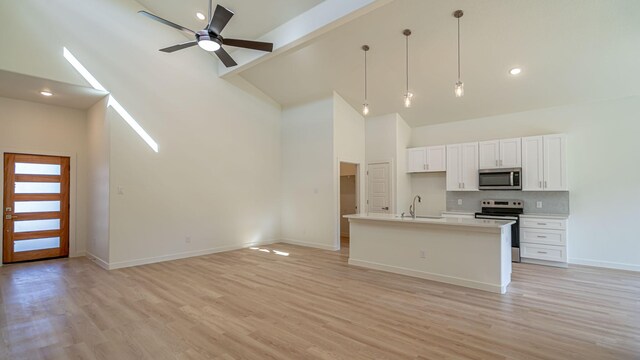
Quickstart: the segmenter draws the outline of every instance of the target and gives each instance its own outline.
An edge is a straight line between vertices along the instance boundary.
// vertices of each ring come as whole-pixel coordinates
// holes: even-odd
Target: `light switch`
[[[118,194],[120,195],[124,195],[124,187],[120,186],[118,186],[117,191]]]
[[[536,203],[536,207],[538,208],[542,208],[543,206],[543,205],[542,201],[537,201]]]
[[[462,205],[463,204],[463,200],[462,199],[458,199],[457,201],[458,205]]]

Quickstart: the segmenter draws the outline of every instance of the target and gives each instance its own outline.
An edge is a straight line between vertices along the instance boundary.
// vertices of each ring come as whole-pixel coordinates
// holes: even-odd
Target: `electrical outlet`
[[[425,259],[426,257],[426,251],[424,250],[420,250],[420,258]]]
[[[537,201],[536,203],[536,207],[538,208],[542,208],[543,206],[543,205],[542,201]]]
[[[463,200],[462,199],[458,199],[457,201],[458,205],[462,205],[463,204]]]

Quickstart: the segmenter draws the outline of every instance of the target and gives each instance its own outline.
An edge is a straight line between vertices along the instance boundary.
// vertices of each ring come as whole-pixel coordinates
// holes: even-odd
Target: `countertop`
[[[362,214],[346,215],[343,217],[352,220],[368,220],[392,222],[422,224],[431,224],[451,226],[464,227],[495,228],[500,228],[505,226],[512,225],[514,221],[491,220],[481,219],[457,218],[449,218],[445,217],[439,218],[418,218],[414,219],[410,217],[401,218],[401,215],[391,214],[383,214],[371,213],[369,214]]]
[[[519,216],[522,218],[535,218],[552,219],[565,220],[569,218],[569,215],[555,214],[538,214],[526,213],[528,214],[523,214]]]

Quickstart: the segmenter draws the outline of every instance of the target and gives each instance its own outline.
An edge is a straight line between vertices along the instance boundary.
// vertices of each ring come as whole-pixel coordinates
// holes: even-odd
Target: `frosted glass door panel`
[[[24,163],[15,163],[15,174],[43,175],[61,175],[61,166],[54,164],[46,164]]]
[[[60,201],[16,201],[14,205],[14,213],[27,213],[50,212],[60,212]]]
[[[28,240],[14,241],[14,252],[21,252],[28,251],[49,249],[58,248],[60,245],[60,237],[52,237],[50,238],[46,238],[34,239]]]
[[[60,194],[60,183],[40,182],[15,182],[15,194]]]
[[[60,219],[48,219],[46,220],[32,220],[18,221],[14,221],[14,233],[26,232],[39,231],[56,230],[60,229]]]

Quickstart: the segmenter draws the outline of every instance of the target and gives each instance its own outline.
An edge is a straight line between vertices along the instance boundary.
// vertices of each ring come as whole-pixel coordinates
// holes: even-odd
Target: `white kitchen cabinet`
[[[566,171],[566,135],[551,135],[522,138],[522,162],[523,184],[523,191],[567,191],[568,187]]]
[[[446,171],[446,147],[444,146],[437,146],[413,148],[407,149],[407,173],[430,172],[437,172]]]
[[[516,138],[512,139],[507,139],[479,142],[479,168],[482,169],[509,168],[517,168],[522,166],[522,150],[521,138]]]
[[[566,267],[567,259],[567,219],[558,217],[535,217],[535,215],[522,215],[520,218],[520,245],[522,262],[534,263],[553,266]]]
[[[413,148],[407,149],[407,172],[411,173],[418,172],[426,172],[426,147],[421,147],[419,148]]]
[[[447,155],[447,173],[446,177],[447,191],[478,191],[478,169],[479,171],[478,143],[466,143],[464,144],[447,145],[446,149]]]

